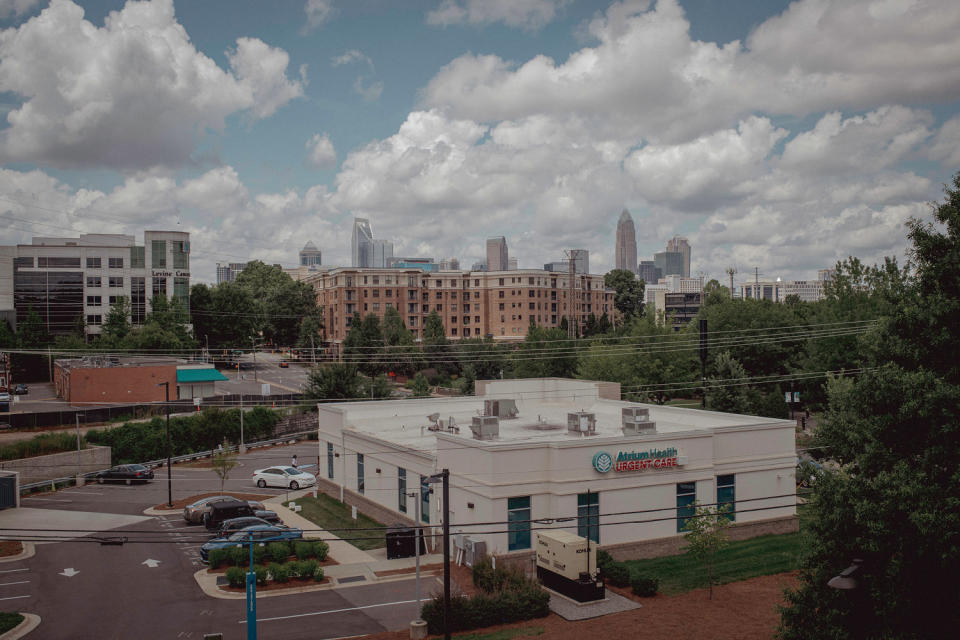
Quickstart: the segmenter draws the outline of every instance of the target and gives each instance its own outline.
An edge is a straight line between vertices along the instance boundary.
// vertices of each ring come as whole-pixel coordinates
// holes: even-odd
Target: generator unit
[[[562,530],[537,532],[536,557],[537,576],[546,587],[579,602],[585,602],[605,599],[605,584],[596,564],[596,545],[591,545],[588,539]]]
[[[631,406],[622,408],[622,431],[624,435],[649,435],[656,434],[656,423],[649,420],[649,409],[645,407],[635,406]]]

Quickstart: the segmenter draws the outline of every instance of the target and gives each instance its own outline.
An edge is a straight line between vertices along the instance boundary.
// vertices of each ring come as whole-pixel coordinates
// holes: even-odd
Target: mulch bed
[[[152,507],[157,510],[170,511],[177,511],[181,510],[186,506],[206,497],[221,495],[231,495],[241,500],[250,500],[261,501],[273,497],[272,495],[267,495],[248,493],[239,493],[222,494],[219,492],[208,492],[195,495],[187,498],[175,500],[172,507],[168,506],[166,502]]]
[[[374,574],[378,577],[383,577],[407,574],[415,575],[416,571],[415,567],[408,568],[380,571],[375,571]],[[432,564],[428,565],[421,565],[421,574],[428,573],[432,575],[436,572],[442,572],[443,564]]]
[[[6,557],[18,555],[23,551],[23,546],[20,541],[8,540],[0,541],[0,557]]]
[[[323,567],[337,565],[341,564],[331,557],[328,556],[324,561],[318,561],[318,566]],[[221,575],[225,574],[228,567],[226,566],[222,566],[216,569],[208,568],[207,571],[208,574],[212,574]],[[296,558],[291,557],[292,560]]]
[[[284,583],[269,582],[265,585],[256,585],[257,592],[272,591],[277,591],[314,585],[323,585],[332,583],[328,577],[324,577],[321,581],[310,579],[291,578],[288,582]],[[245,593],[246,587],[233,587],[225,585],[218,588],[224,591],[235,593]]]
[[[714,587],[712,601],[706,588],[671,596],[658,595],[651,598],[639,598],[631,594],[627,595],[641,603],[642,608],[581,621],[567,621],[552,612],[548,617],[517,623],[486,628],[484,632],[517,628],[543,629],[542,637],[552,640],[582,640],[586,637],[630,637],[633,632],[648,637],[662,637],[674,640],[768,640],[773,637],[780,619],[776,606],[783,603],[783,589],[797,585],[797,572],[758,577]],[[409,640],[409,629],[399,631],[385,632],[363,636],[361,640]]]

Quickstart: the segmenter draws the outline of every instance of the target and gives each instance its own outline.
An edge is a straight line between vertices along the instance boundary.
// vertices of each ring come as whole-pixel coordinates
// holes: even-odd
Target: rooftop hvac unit
[[[568,432],[572,434],[585,435],[596,435],[596,418],[595,413],[579,411],[581,412],[568,413]]]
[[[515,400],[511,399],[488,399],[484,401],[484,416],[495,416],[508,419],[517,417],[518,413]]]
[[[655,422],[649,421],[649,409],[644,407],[634,406],[622,408],[622,431],[624,435],[635,435],[656,434],[656,429]]]
[[[471,429],[475,439],[482,440],[491,440],[495,438],[499,435],[499,418],[496,416],[474,416],[472,419]]]

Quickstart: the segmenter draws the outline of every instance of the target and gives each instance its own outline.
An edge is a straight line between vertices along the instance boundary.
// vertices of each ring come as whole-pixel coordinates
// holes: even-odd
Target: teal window
[[[357,453],[357,488],[359,493],[362,494],[364,493],[365,484],[364,477],[364,458],[363,454]]]
[[[676,488],[677,526],[677,532],[682,532],[686,531],[686,523],[695,513],[694,503],[696,499],[696,482],[677,483]]]
[[[531,519],[530,496],[508,498],[508,550],[531,549]]]
[[[430,523],[430,494],[431,488],[427,477],[421,477],[421,485],[420,489],[421,493],[421,520],[426,523]]]
[[[327,451],[328,473],[328,479],[334,479],[334,449],[332,443],[327,443]]]
[[[151,245],[152,255],[152,268],[164,268],[167,266],[166,257],[166,241],[162,240],[153,240]]]
[[[599,544],[599,494],[594,492],[577,495],[578,511],[578,535],[582,537],[588,538],[594,542]]]
[[[400,512],[406,513],[407,511],[406,476],[406,470],[403,468],[398,468],[398,507]]]
[[[145,247],[139,247],[135,246],[130,248],[130,266],[134,269],[141,268],[139,269],[145,268]]]
[[[718,512],[723,513],[728,520],[732,522],[735,521],[736,508],[735,505],[735,474],[717,476],[716,480],[717,486],[717,495],[716,499]]]
[[[180,241],[172,241],[172,249],[173,269],[189,269],[189,248],[188,243]]]

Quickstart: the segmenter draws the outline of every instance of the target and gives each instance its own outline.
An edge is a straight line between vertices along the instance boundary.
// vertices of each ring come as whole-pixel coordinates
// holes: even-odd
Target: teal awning
[[[178,384],[187,383],[197,383],[221,381],[225,381],[229,379],[214,368],[204,368],[200,369],[177,369],[177,380]]]

